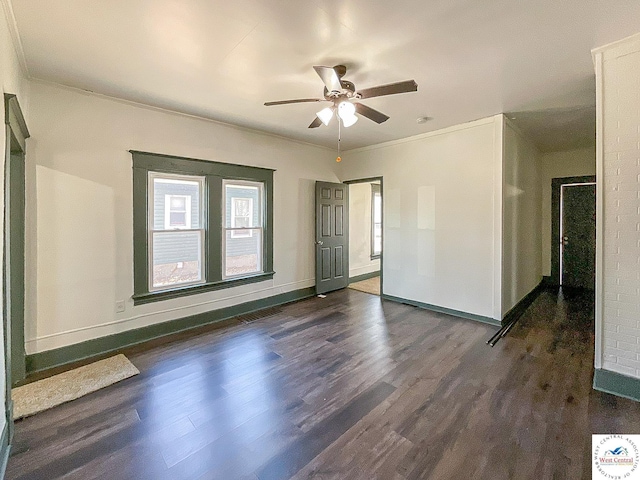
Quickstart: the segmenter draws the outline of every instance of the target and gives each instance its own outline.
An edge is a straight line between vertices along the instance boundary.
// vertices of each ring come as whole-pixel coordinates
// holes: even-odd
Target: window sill
[[[244,277],[188,286],[167,290],[135,294],[132,297],[135,306],[171,299],[179,298],[192,295],[234,287],[247,284],[255,283],[272,279],[275,272],[271,271]]]

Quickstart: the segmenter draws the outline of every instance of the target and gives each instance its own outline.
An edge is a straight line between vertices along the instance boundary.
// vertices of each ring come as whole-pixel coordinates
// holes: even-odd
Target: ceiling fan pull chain
[[[340,118],[337,118],[338,128],[338,138],[337,151],[338,155],[336,159],[336,162],[341,162],[340,151],[341,131],[341,125]]]

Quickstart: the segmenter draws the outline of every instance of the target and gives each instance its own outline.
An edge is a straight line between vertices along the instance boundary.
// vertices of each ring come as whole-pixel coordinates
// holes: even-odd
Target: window
[[[372,184],[371,210],[372,214],[371,225],[372,230],[371,233],[371,259],[379,258],[382,251],[382,202],[381,189],[379,184]]]
[[[179,195],[165,195],[165,201],[164,205],[165,215],[165,229],[189,229],[191,226],[191,196]]]
[[[224,241],[224,276],[227,278],[239,275],[244,275],[261,271],[262,265],[261,253],[262,223],[260,216],[262,197],[262,185],[255,182],[241,182],[225,180],[224,185],[225,210]],[[257,207],[254,213],[254,203]]]
[[[268,169],[175,157],[132,151],[134,188],[134,305],[266,280],[273,277],[272,230],[273,207],[272,203],[273,171]]]
[[[204,188],[204,176],[181,176],[156,172],[149,172],[148,216],[149,226],[148,239],[150,264],[149,291],[163,290],[174,286],[195,284],[204,282],[203,264],[203,251],[205,232],[201,214],[203,210],[201,204]]]

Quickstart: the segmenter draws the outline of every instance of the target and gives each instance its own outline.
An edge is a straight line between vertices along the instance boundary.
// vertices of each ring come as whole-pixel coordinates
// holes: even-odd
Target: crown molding
[[[22,72],[27,79],[31,79],[31,77],[26,60],[23,46],[15,17],[11,0],[0,0],[4,11],[6,22],[8,26],[14,49]]]

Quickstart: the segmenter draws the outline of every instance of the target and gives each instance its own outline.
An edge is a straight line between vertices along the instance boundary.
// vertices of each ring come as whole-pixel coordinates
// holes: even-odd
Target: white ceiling
[[[546,150],[593,142],[592,114],[595,103],[595,83],[590,50],[640,31],[640,1],[633,0],[259,0],[11,0],[12,6],[30,77],[253,128],[320,145],[335,147],[337,124],[308,130],[320,103],[265,107],[264,101],[321,96],[323,85],[311,66],[344,64],[349,68],[345,78],[361,88],[414,78],[419,85],[418,92],[371,99],[362,102],[392,117],[380,126],[364,118],[343,133],[342,149],[353,148],[414,135],[504,112],[526,119],[525,129],[535,138],[548,140],[540,149]],[[417,125],[416,118],[426,116],[433,120]]]

